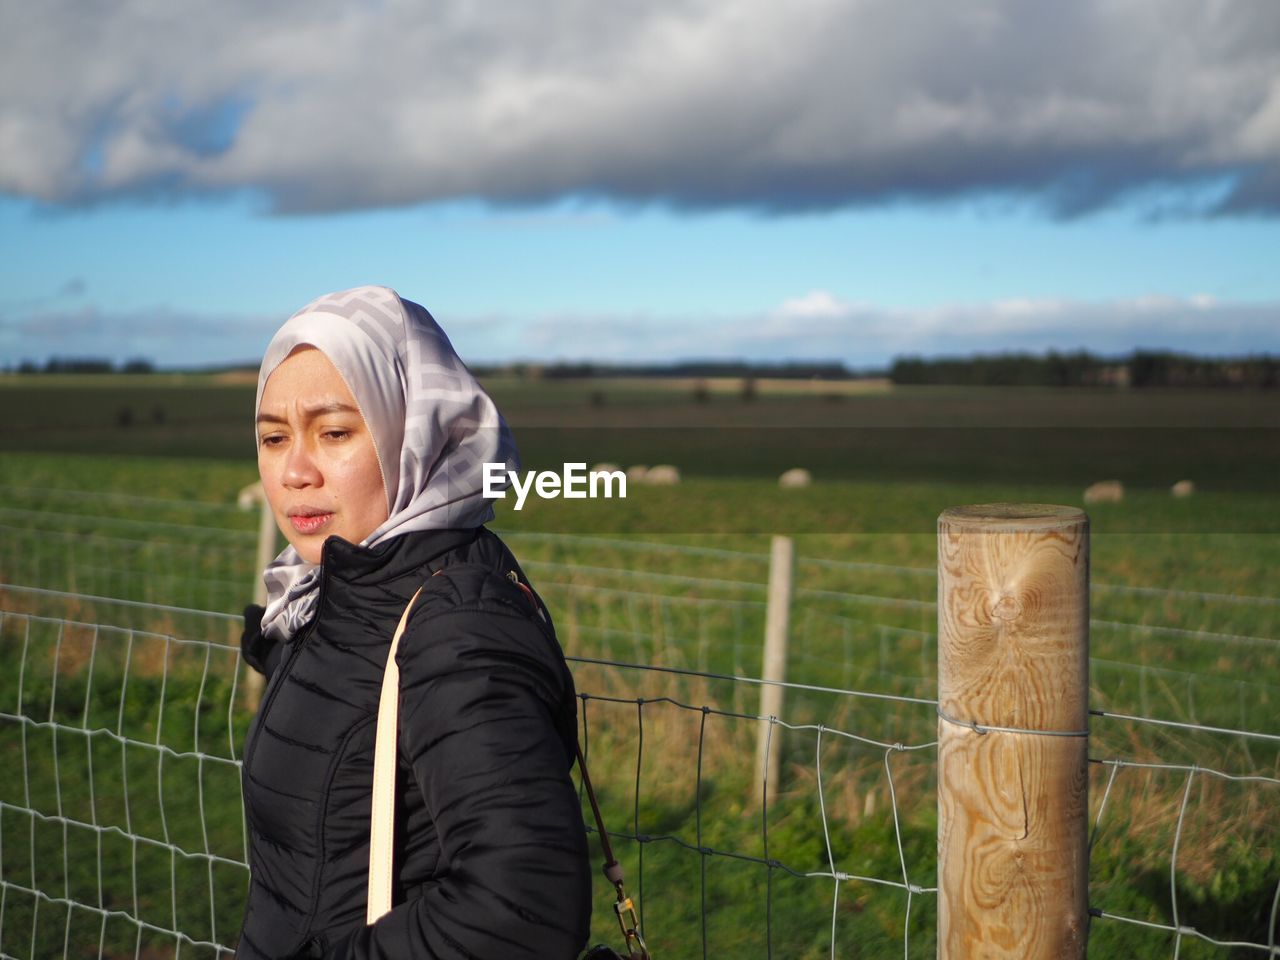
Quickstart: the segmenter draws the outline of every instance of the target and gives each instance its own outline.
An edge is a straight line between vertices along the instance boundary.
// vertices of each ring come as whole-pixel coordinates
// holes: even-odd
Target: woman
[[[590,882],[583,823],[569,772],[576,744],[575,690],[549,620],[509,550],[481,525],[494,515],[481,493],[484,462],[517,463],[514,445],[503,419],[428,313],[385,287],[362,287],[321,297],[296,314],[274,335],[260,369],[257,403],[258,464],[266,497],[290,546],[267,568],[268,604],[246,612],[245,658],[271,677],[245,746],[243,776],[251,878],[237,958],[568,958],[580,951],[588,935]],[[394,629],[417,588],[422,587],[398,650],[400,699],[393,909],[373,925],[365,925],[374,739],[380,686]]]

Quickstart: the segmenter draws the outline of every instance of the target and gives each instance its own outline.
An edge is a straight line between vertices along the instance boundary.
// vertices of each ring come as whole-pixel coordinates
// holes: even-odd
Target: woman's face
[[[353,395],[332,363],[319,349],[299,346],[272,373],[265,384],[257,420],[259,470],[265,494],[279,527],[305,561],[319,564],[324,540],[333,534],[353,543],[361,542],[388,518],[387,498],[374,442]]]

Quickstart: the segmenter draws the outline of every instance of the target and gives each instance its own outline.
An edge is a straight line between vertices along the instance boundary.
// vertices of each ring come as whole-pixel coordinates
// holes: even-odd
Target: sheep
[[[644,477],[643,482],[653,485],[674,485],[680,483],[680,471],[675,465],[663,464],[650,467]]]
[[[1118,480],[1108,480],[1094,483],[1084,491],[1083,498],[1085,504],[1100,503],[1114,503],[1122,501],[1124,496],[1124,490],[1122,482]]]
[[[812,475],[807,469],[801,468],[792,468],[781,474],[778,481],[781,488],[802,488],[810,486],[812,482]]]

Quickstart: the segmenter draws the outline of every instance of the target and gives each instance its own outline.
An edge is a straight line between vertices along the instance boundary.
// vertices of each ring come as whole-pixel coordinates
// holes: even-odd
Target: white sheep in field
[[[1124,497],[1124,488],[1122,482],[1118,480],[1108,480],[1095,483],[1084,490],[1083,498],[1084,504],[1105,503],[1114,503],[1121,502]]]
[[[786,471],[779,476],[779,486],[784,489],[797,488],[804,488],[810,486],[812,482],[812,475],[807,469],[801,468],[794,468]]]
[[[680,483],[680,471],[675,465],[663,464],[650,467],[644,478],[645,483],[653,485],[674,485]]]
[[[1177,482],[1172,485],[1170,491],[1172,496],[1176,498],[1186,498],[1192,496],[1195,491],[1195,487],[1194,482],[1188,479],[1184,479]]]

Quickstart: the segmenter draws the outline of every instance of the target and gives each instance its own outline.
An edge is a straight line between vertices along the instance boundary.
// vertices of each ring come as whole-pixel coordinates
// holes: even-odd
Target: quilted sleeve
[[[401,671],[400,751],[410,765],[439,835],[443,872],[372,926],[360,928],[330,946],[324,954],[337,960],[387,960],[404,957],[569,960],[581,952],[588,936],[590,913],[590,874],[585,831],[557,719],[562,717],[568,676],[557,644],[529,617],[515,610],[438,609],[413,617],[397,656]]]

